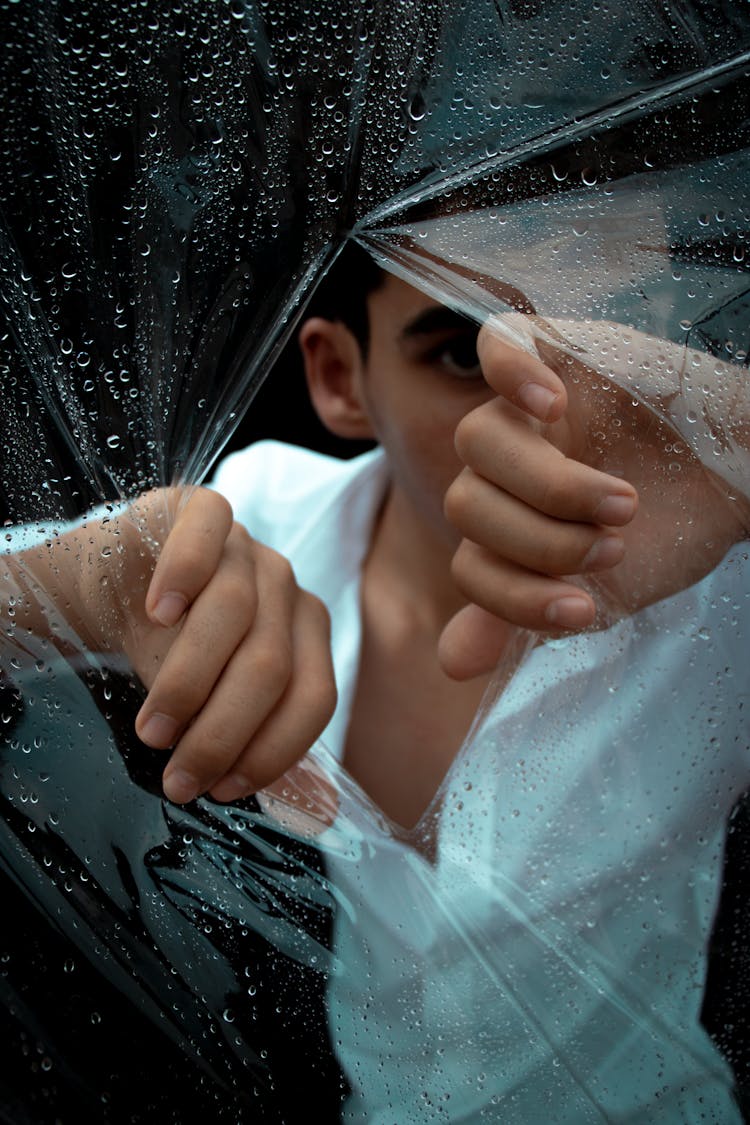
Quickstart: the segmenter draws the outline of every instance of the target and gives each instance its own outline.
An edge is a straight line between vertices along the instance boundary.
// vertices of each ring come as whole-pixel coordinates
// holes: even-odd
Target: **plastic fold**
[[[748,216],[750,19],[740,5],[639,0],[625,12],[549,0],[329,2],[37,3],[1,1],[0,252],[3,508],[0,805],[2,1063],[0,1119],[10,1122],[266,1121],[469,1122],[741,1122],[748,1103],[746,805],[750,769],[747,516],[750,491]],[[234,803],[168,803],[160,787],[165,755],[138,742],[132,724],[145,692],[130,662],[139,637],[121,626],[145,588],[177,511],[212,468],[301,319],[313,290],[352,240],[398,277],[545,362],[565,379],[587,463],[632,481],[641,497],[622,566],[583,580],[599,609],[593,629],[565,638],[516,631],[463,745],[417,825],[395,825],[341,766],[340,744],[353,684],[340,682],[341,709],[325,737],[272,789]],[[354,583],[387,471],[373,454],[352,507],[351,561],[344,563],[336,518],[295,509],[301,577],[313,564]],[[100,652],[73,605],[81,589],[99,605]],[[273,488],[272,453],[260,446],[245,491]]]

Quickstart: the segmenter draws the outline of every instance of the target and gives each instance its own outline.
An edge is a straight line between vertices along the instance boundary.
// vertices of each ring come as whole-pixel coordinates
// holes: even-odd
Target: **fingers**
[[[590,521],[611,526],[623,526],[631,520],[637,508],[637,493],[630,484],[566,456],[545,436],[531,427],[522,419],[509,415],[501,399],[494,399],[466,415],[457,427],[455,443],[460,458],[474,473],[538,511],[562,520]]]
[[[508,645],[513,627],[476,605],[468,605],[456,614],[443,629],[438,646],[438,660],[443,671],[452,679],[464,681],[489,672],[496,668]]]
[[[153,574],[146,599],[146,611],[151,620],[167,627],[175,624],[216,572],[233,520],[231,507],[223,497],[207,489],[196,489],[185,507],[179,514],[162,550]]]
[[[486,382],[502,397],[543,422],[554,422],[563,415],[567,404],[567,392],[562,380],[538,358],[532,337],[523,327],[525,318],[514,317],[511,322],[499,318],[488,321],[480,330],[477,340],[477,352]]]
[[[280,706],[274,709],[226,774],[210,790],[216,800],[230,801],[265,788],[284,774],[308,751],[329,722],[336,704],[335,682],[331,658],[328,615],[321,602],[302,591],[293,627],[293,663],[289,684]],[[315,796],[314,804],[323,808],[325,787]]]
[[[476,543],[464,539],[452,560],[452,574],[456,584],[470,602],[503,621],[526,628],[546,632],[558,629],[582,629],[592,624],[595,616],[595,606],[592,598],[578,587],[567,581],[529,570],[497,555]]]
[[[149,692],[136,720],[136,731],[144,742],[156,748],[174,748],[163,777],[165,795],[181,804],[213,788],[220,799],[231,800],[258,790],[281,776],[310,747],[329,721],[335,702],[328,618],[322,603],[298,588],[288,561],[256,542],[232,518],[231,508],[218,494],[199,489],[177,518],[156,565],[146,599],[147,622],[131,638],[131,657]],[[133,512],[151,530],[160,512],[147,497],[142,510]]]
[[[630,484],[567,457],[544,436],[520,418],[508,414],[501,400],[495,399],[467,415],[457,428],[456,447],[466,466],[449,488],[444,501],[446,518],[469,541],[484,552],[474,555],[464,545],[455,563],[464,593],[481,606],[527,628],[580,628],[590,623],[591,600],[574,589],[563,595],[551,578],[612,568],[622,560],[625,544],[614,528],[629,523],[637,509],[637,494]],[[473,561],[485,576],[490,558],[495,562],[495,581],[501,587],[494,595],[489,583],[480,582],[474,597],[469,569]],[[569,596],[578,600],[557,607],[554,620],[549,616],[552,604]]]
[[[149,745],[164,749],[174,744],[206,702],[220,676],[254,623],[257,607],[255,564],[249,552],[250,537],[236,524],[223,546],[223,553],[212,579],[192,604],[180,630],[172,638],[165,655],[157,654],[157,673],[152,682],[148,668],[138,667],[141,677],[150,691],[136,721],[136,730],[140,738]]]
[[[179,634],[166,657],[137,721],[137,731],[144,741],[163,747],[175,744],[163,778],[165,795],[182,804],[211,789],[220,800],[233,800],[262,788],[283,774],[310,747],[329,721],[336,699],[331,661],[328,618],[322,603],[297,587],[290,565],[280,555],[251,541],[242,529],[233,529],[224,556],[212,581],[190,609]],[[253,566],[248,570],[247,543],[251,543]]]
[[[623,526],[631,520],[637,508],[636,492],[630,484],[581,462],[579,411],[567,411],[568,397],[562,379],[537,357],[493,334],[493,321],[481,329],[478,347],[486,380],[500,396],[468,413],[456,429],[456,449],[462,461],[479,475],[536,509],[559,519],[588,521],[609,526]],[[502,326],[511,328],[516,337],[529,318],[516,317],[503,319]],[[549,392],[543,408],[535,391],[530,397],[526,390],[528,379]],[[551,423],[540,432],[539,419]],[[564,457],[564,452],[578,451],[576,457]],[[509,402],[524,412],[509,408]]]
[[[559,576],[605,569],[614,566],[621,561],[624,553],[623,539],[619,534],[592,523],[574,522],[549,516],[493,485],[469,470],[464,470],[447,492],[445,504],[447,517],[466,539],[482,546],[491,553],[519,566],[542,574]]]
[[[486,379],[499,396],[467,414],[456,429],[456,450],[465,467],[445,494],[445,516],[464,538],[453,560],[454,581],[472,604],[449,623],[440,641],[440,658],[448,674],[463,679],[492,669],[501,651],[508,623],[537,631],[586,628],[594,623],[595,609],[593,599],[564,577],[616,567],[624,555],[624,541],[616,529],[629,523],[637,510],[637,493],[630,484],[565,455],[564,450],[580,448],[575,420],[566,418],[567,396],[560,378],[535,355],[492,334],[491,326],[484,326],[478,348]],[[525,320],[515,317],[512,327],[517,334]]]

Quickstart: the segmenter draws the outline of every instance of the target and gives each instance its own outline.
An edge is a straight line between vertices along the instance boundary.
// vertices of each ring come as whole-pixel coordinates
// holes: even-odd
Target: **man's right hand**
[[[309,748],[329,722],[336,700],[327,611],[319,600],[297,586],[290,564],[283,557],[252,539],[233,519],[230,504],[215,492],[198,488],[181,509],[178,489],[147,493],[126,515],[109,522],[107,534],[119,537],[122,575],[113,574],[120,596],[121,644],[149,693],[136,719],[136,732],[145,743],[159,749],[173,748],[163,776],[165,796],[181,804],[206,791],[220,801],[233,801],[263,788],[282,776]],[[165,522],[165,507],[178,510],[154,568],[142,546],[147,539],[160,540],[159,525]],[[95,599],[100,580],[92,576],[87,602]]]

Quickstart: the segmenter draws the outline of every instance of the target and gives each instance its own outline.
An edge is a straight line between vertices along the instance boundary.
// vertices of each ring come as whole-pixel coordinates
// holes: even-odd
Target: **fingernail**
[[[592,605],[587,599],[573,595],[567,595],[549,604],[546,609],[545,616],[548,622],[556,627],[569,628],[581,628],[591,623],[593,616]]]
[[[153,713],[138,733],[140,738],[146,744],[155,748],[167,748],[173,744],[179,724],[171,717],[160,713]]]
[[[558,397],[558,395],[540,384],[529,382],[522,385],[517,394],[518,401],[524,408],[542,421],[545,421]]]
[[[187,599],[181,594],[174,592],[169,592],[162,595],[153,610],[153,617],[166,627],[174,626],[183,615],[188,605]]]
[[[199,795],[201,787],[193,776],[180,768],[175,768],[163,776],[163,790],[167,799],[177,804],[186,804],[193,800]]]
[[[582,565],[582,570],[605,569],[614,566],[621,561],[625,552],[625,546],[623,540],[618,536],[611,535],[601,538],[594,543],[585,556]]]
[[[636,506],[636,500],[634,496],[618,495],[613,495],[605,498],[598,506],[594,514],[596,520],[603,524],[614,525],[618,526],[626,523],[633,517]]]
[[[249,780],[239,773],[232,773],[219,781],[210,791],[212,798],[223,803],[228,803],[246,796],[254,792],[254,787]]]

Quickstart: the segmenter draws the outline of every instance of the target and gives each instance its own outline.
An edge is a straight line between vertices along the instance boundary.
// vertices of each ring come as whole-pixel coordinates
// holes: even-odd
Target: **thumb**
[[[458,612],[446,625],[440,637],[438,647],[438,658],[441,668],[450,678],[463,681],[491,671],[496,667],[511,640],[519,631],[516,627],[472,603]]]

